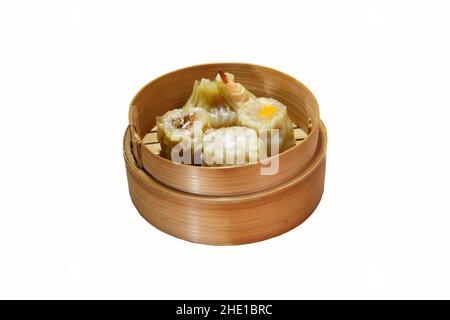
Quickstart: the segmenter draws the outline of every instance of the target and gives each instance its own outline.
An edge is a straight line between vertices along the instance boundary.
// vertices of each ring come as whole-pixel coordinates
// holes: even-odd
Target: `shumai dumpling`
[[[287,113],[287,107],[275,99],[262,97],[263,98],[253,98],[244,103],[238,110],[238,121],[239,125],[254,129],[261,139],[264,134],[267,138],[266,142],[267,146],[267,156],[273,155],[285,150],[295,145],[295,141],[293,125]],[[272,149],[272,138],[271,129],[278,129],[278,149],[274,145]]]
[[[236,126],[232,127],[215,129],[208,129],[205,133],[203,139],[203,163],[207,166],[220,166],[239,165],[257,162],[259,157],[259,140],[255,131],[249,128]]]
[[[254,96],[244,87],[239,83],[234,82],[234,75],[220,71],[215,80],[203,79],[195,81],[192,94],[182,109],[188,110],[195,108],[200,108],[205,109],[208,113],[208,119],[212,128],[228,127],[237,125],[237,111],[241,104]]]
[[[192,108],[188,111],[181,109],[174,109],[167,112],[162,116],[156,118],[157,130],[157,138],[161,146],[161,155],[168,159],[173,160],[172,153],[173,148],[184,141],[189,141],[190,145],[185,147],[189,148],[191,163],[192,163],[195,154],[201,152],[201,143],[197,140],[201,139],[201,134],[208,128],[209,122],[207,113],[204,109],[198,108]],[[196,127],[194,124],[198,126],[200,132],[196,135],[194,135],[194,128]],[[194,146],[199,146],[200,150],[196,150]],[[184,155],[178,153],[178,155],[182,156]]]

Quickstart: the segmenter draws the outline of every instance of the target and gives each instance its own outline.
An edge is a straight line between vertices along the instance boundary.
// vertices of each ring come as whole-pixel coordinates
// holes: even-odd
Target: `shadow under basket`
[[[326,129],[320,119],[317,101],[309,90],[294,78],[273,69],[249,64],[231,63],[222,63],[195,66],[172,72],[156,79],[140,90],[131,103],[128,128],[125,133],[123,146],[130,194],[135,207],[147,221],[162,231],[179,238],[198,243],[217,245],[234,245],[254,242],[274,237],[290,230],[302,223],[314,211],[320,200],[323,192],[325,171],[325,157],[327,141]],[[213,78],[220,69],[234,74],[237,80],[257,96],[273,97],[286,105],[295,128],[296,146],[279,154],[279,171],[273,175],[260,175],[261,167],[267,167],[261,163],[228,167],[207,167],[177,164],[160,156],[155,131],[155,118],[171,109],[181,107],[189,97],[194,81],[203,78]]]

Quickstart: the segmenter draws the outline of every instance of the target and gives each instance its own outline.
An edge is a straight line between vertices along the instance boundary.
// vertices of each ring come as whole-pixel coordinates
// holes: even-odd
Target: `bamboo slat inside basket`
[[[160,151],[161,151],[161,147],[157,139],[157,132],[156,125],[143,139],[143,143],[145,147],[153,153],[157,155],[159,155]],[[302,129],[298,127],[294,124],[294,134],[296,141],[296,145],[300,144],[306,137],[307,135]]]

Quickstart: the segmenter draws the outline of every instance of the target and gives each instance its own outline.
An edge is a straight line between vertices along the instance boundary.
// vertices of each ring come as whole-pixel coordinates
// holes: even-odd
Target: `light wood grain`
[[[288,231],[302,223],[314,211],[320,200],[323,192],[325,171],[325,158],[327,139],[325,127],[319,122],[318,126],[319,138],[311,161],[302,173],[268,190],[246,195],[228,196],[213,196],[197,195],[179,191],[162,184],[137,166],[132,150],[132,146],[130,128],[126,130],[124,141],[124,153],[130,194],[134,204],[142,216],[155,227],[167,233],[179,238],[198,243],[217,245],[233,245],[254,242],[270,238]]]

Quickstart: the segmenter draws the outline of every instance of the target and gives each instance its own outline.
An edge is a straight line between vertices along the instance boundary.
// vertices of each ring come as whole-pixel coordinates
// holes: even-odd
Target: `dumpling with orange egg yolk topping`
[[[200,131],[200,140],[201,138],[201,134],[209,127],[209,123],[207,111],[201,108],[191,108],[190,110],[178,109],[174,109],[167,112],[162,116],[156,117],[157,131],[157,139],[161,146],[161,155],[166,158],[173,160],[171,154],[174,147],[185,139],[187,138],[191,140],[191,160],[193,159],[193,155],[197,152],[202,152],[194,150],[195,146],[202,146],[195,140],[197,135],[194,134],[195,126],[196,122]]]
[[[255,130],[261,139],[264,134],[267,138],[267,156],[274,155],[279,152],[284,151],[295,145],[293,125],[287,113],[287,109],[285,105],[275,99],[262,97],[263,98],[253,98],[242,104],[242,105],[238,110],[238,124]],[[271,129],[278,129],[278,151],[274,145],[274,150],[272,152],[272,133]]]

